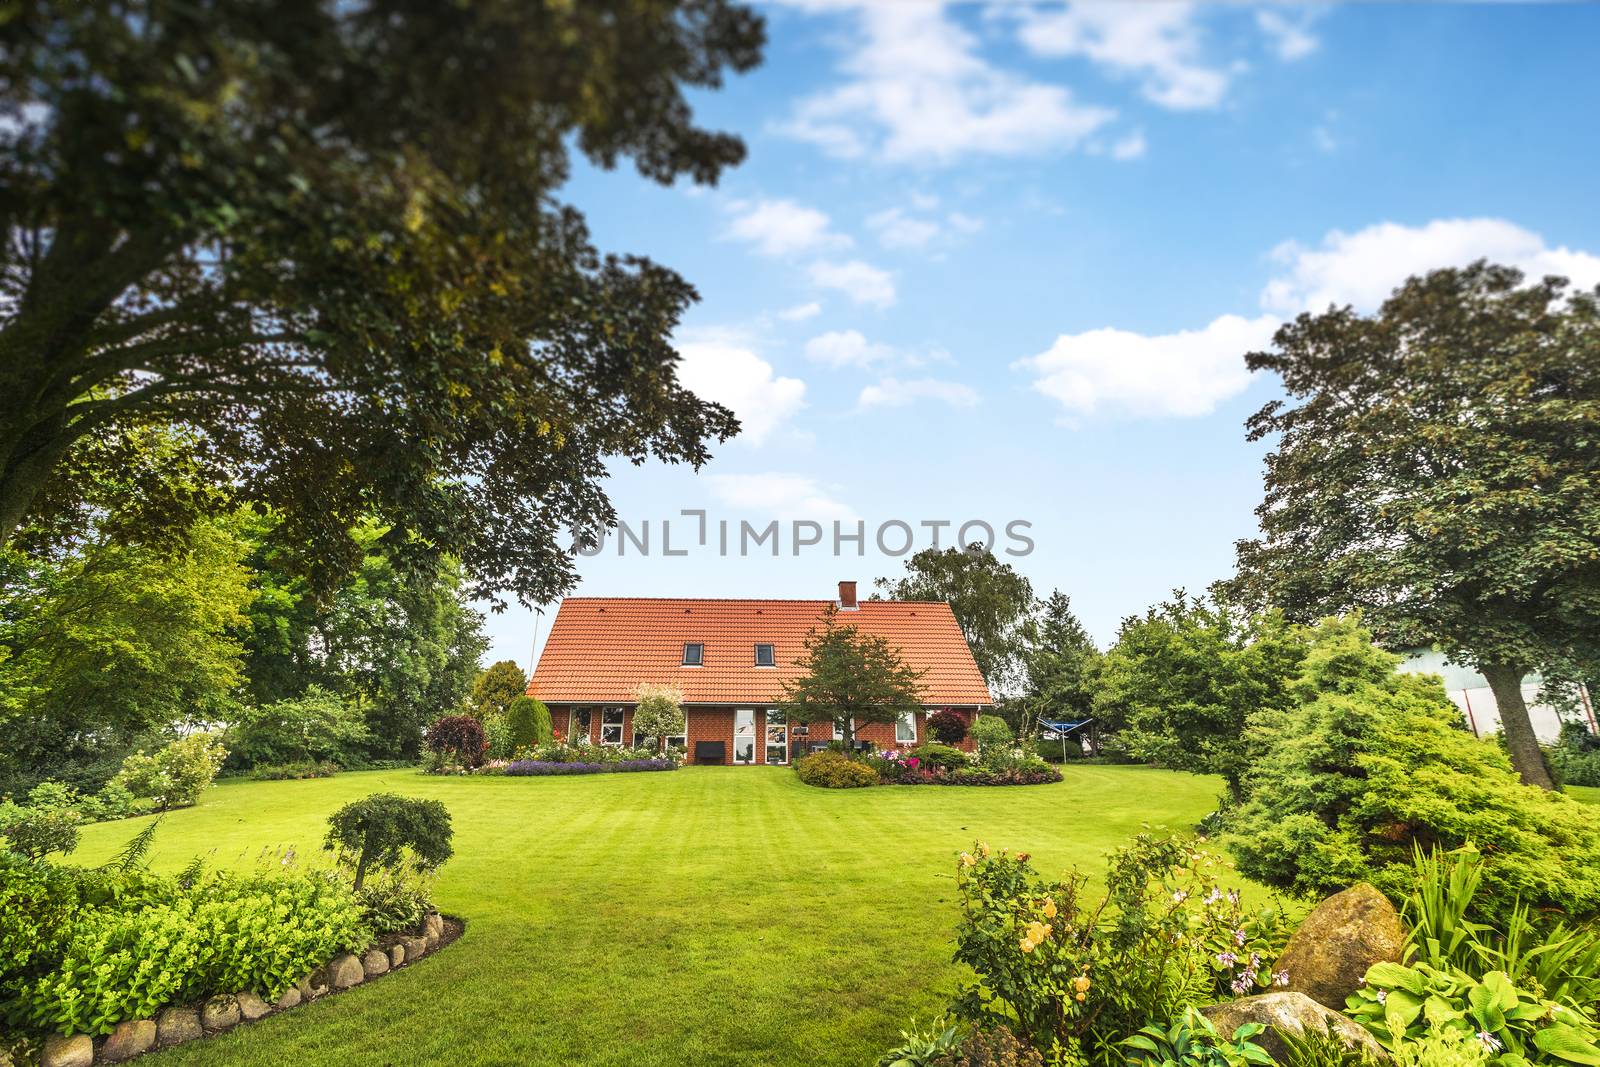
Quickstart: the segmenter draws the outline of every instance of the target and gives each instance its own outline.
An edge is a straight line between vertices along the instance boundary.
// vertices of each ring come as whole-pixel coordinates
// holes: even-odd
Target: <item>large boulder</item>
[[[218,1032],[232,1028],[241,1021],[242,1015],[239,1003],[233,996],[217,995],[207,999],[201,1007],[200,1016],[201,1026],[208,1032]]]
[[[171,1007],[162,1011],[157,1018],[157,1041],[159,1046],[164,1048],[199,1038],[203,1035],[198,1011],[191,1007]]]
[[[1399,914],[1387,898],[1371,884],[1361,883],[1325,899],[1309,915],[1290,939],[1275,970],[1288,973],[1287,990],[1304,993],[1324,1006],[1343,1009],[1347,996],[1357,990],[1368,969],[1377,962],[1400,962],[1406,938]]]
[[[1300,992],[1273,992],[1205,1007],[1201,1011],[1216,1027],[1220,1035],[1228,1039],[1239,1026],[1249,1023],[1260,1023],[1268,1029],[1253,1039],[1278,1062],[1286,1062],[1288,1050],[1278,1031],[1294,1034],[1328,1031],[1336,1035],[1347,1049],[1366,1051],[1374,1061],[1387,1059],[1386,1053],[1370,1033],[1347,1016],[1327,1008]]]
[[[359,984],[364,980],[365,974],[361,961],[351,953],[341,953],[333,958],[326,967],[332,987],[336,990],[347,989]]]
[[[247,1021],[254,1021],[263,1017],[271,1012],[271,1008],[258,994],[248,991],[239,993],[235,996],[242,1018]]]
[[[389,955],[383,950],[376,948],[371,948],[364,953],[361,960],[366,977],[371,978],[386,973],[390,968]]]
[[[108,1063],[119,1063],[144,1053],[154,1047],[157,1034],[155,1021],[147,1019],[137,1019],[120,1022],[107,1037],[100,1051],[101,1060]]]
[[[90,1067],[94,1059],[94,1048],[92,1036],[82,1034],[70,1035],[52,1034],[45,1039],[40,1060],[41,1067]]]
[[[275,1001],[273,1005],[275,1010],[287,1010],[297,1006],[302,1002],[303,996],[298,986],[289,986]]]

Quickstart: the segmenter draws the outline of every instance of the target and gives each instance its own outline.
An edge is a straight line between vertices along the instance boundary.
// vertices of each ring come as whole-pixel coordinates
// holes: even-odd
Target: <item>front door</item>
[[[766,736],[765,763],[770,764],[784,764],[787,760],[788,731],[786,721],[780,717],[780,713],[770,712],[765,717],[765,732]]]
[[[751,709],[737,709],[735,713],[733,751],[733,763],[738,764],[751,764],[755,762],[756,745],[755,712]]]

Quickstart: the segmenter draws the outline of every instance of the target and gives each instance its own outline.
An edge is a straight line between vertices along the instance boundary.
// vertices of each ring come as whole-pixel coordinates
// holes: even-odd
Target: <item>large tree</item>
[[[509,589],[532,601],[561,593],[573,572],[562,529],[593,530],[614,516],[599,483],[607,456],[699,463],[738,426],[730,413],[679,386],[670,334],[695,292],[674,272],[637,257],[604,257],[592,246],[581,214],[554,198],[569,173],[569,146],[604,168],[627,156],[647,179],[710,182],[744,155],[739,139],[695,127],[684,91],[719,86],[725,70],[753,67],[764,39],[760,18],[727,0],[485,0],[469,3],[218,0],[19,0],[0,16],[0,478],[0,544],[71,506],[81,486],[114,461],[86,443],[154,419],[193,428],[217,483],[278,512],[301,565],[327,589],[363,555],[349,531],[373,516],[394,553],[456,557],[481,593]]]
[[[894,600],[948,602],[972,650],[975,661],[992,691],[1004,691],[1017,680],[1023,625],[1035,603],[1029,580],[982,545],[973,545],[966,548],[923,549],[906,560],[906,573],[898,578],[880,577],[875,582],[879,594]]]
[[[905,664],[892,644],[884,637],[862,633],[856,626],[842,622],[838,610],[829,605],[821,628],[811,628],[804,643],[805,653],[796,663],[804,674],[783,684],[784,697],[777,706],[791,721],[800,723],[831,722],[847,743],[853,742],[855,726],[861,723],[891,723],[921,709],[921,674]]]
[[[1551,277],[1525,286],[1520,271],[1481,263],[1410,279],[1371,317],[1346,307],[1300,316],[1277,331],[1273,351],[1249,354],[1248,365],[1280,374],[1289,399],[1266,404],[1248,423],[1251,440],[1276,437],[1277,447],[1266,459],[1266,498],[1257,511],[1264,537],[1239,545],[1239,591],[1276,604],[1298,620],[1357,608],[1384,644],[1396,648],[1435,646],[1483,673],[1494,693],[1509,751],[1523,782],[1551,787],[1520,687],[1533,670],[1567,678],[1600,652],[1600,357],[1600,292],[1569,293],[1565,280]]]
[[[1092,714],[1101,655],[1090,636],[1072,610],[1069,595],[1055,590],[1024,623],[1021,629],[1022,647],[1021,656],[1025,685],[1023,701],[1031,714],[1046,714],[1058,719],[1082,719]]]
[[[526,694],[527,678],[517,663],[511,660],[496,661],[478,674],[473,684],[471,700],[475,715],[481,720],[504,713],[511,702]]]
[[[1255,616],[1213,599],[1190,597],[1179,589],[1172,599],[1126,620],[1100,666],[1094,712],[1134,757],[1177,770],[1219,775],[1226,781],[1233,802],[1244,800],[1246,779],[1259,752],[1257,729],[1295,706],[1290,684],[1299,673],[1306,651],[1306,637],[1277,611]]]

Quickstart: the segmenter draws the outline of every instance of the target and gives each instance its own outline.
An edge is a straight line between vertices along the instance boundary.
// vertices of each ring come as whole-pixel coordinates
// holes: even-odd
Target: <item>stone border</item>
[[[196,1004],[168,1006],[154,1019],[124,1020],[107,1036],[53,1034],[44,1039],[39,1067],[85,1067],[126,1062],[144,1054],[222,1033],[237,1026],[295,1008],[302,1003],[354,987],[421,960],[455,941],[465,930],[465,920],[433,912],[424,917],[421,935],[393,933],[383,935],[361,954],[343,952],[311,972],[270,1003],[254,992],[214,995]]]

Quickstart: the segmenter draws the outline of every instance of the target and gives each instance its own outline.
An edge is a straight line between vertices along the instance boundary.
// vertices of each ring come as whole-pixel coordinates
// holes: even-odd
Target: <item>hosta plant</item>
[[[1142,1067],[1244,1067],[1251,1064],[1273,1067],[1273,1058],[1253,1040],[1267,1028],[1260,1023],[1247,1023],[1237,1028],[1230,1039],[1223,1040],[1211,1021],[1193,1009],[1188,1009],[1167,1027],[1155,1025],[1147,1026],[1123,1042],[1128,1063]]]

